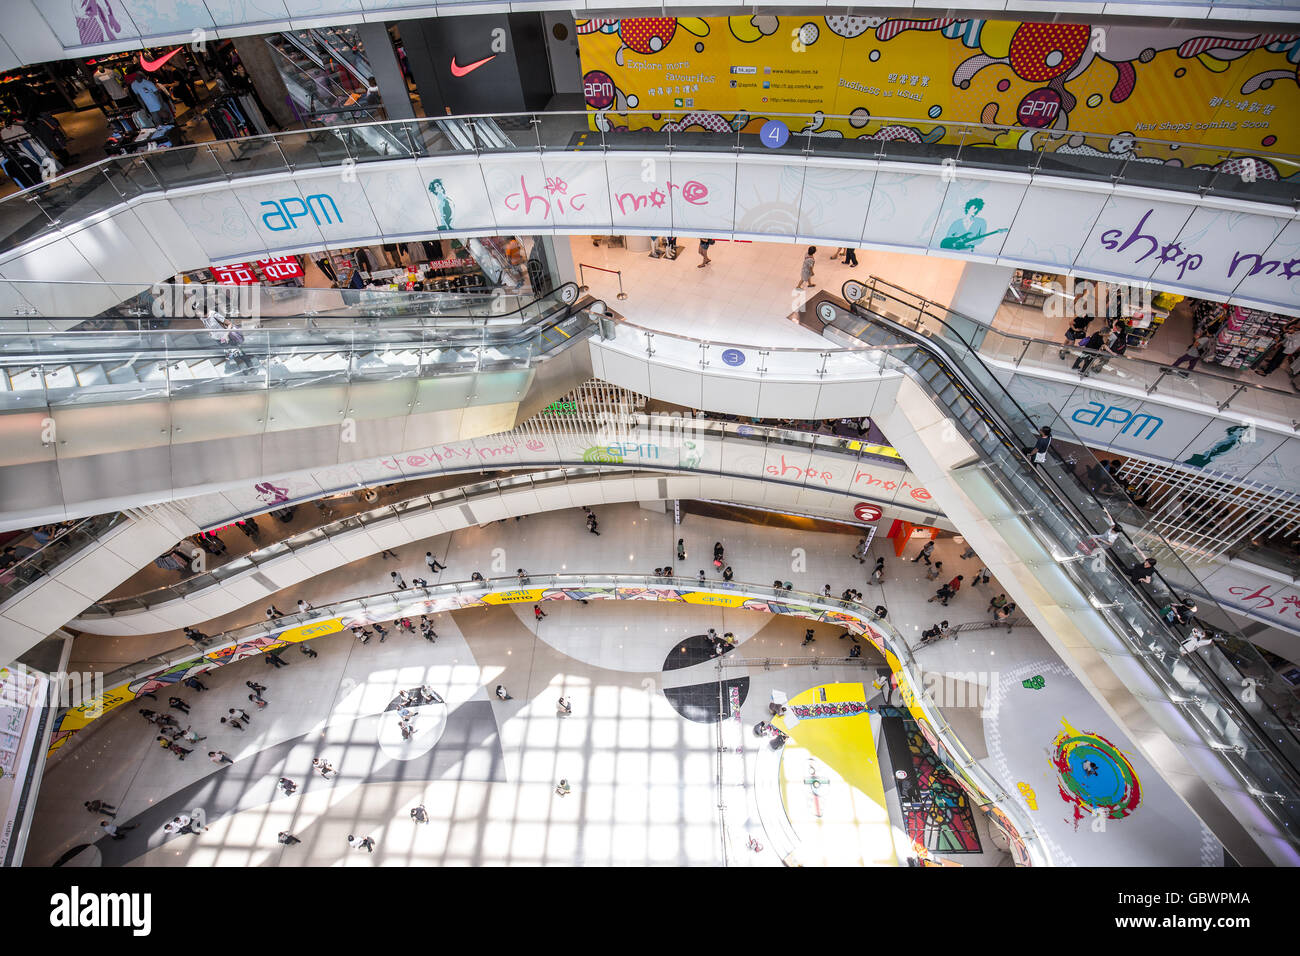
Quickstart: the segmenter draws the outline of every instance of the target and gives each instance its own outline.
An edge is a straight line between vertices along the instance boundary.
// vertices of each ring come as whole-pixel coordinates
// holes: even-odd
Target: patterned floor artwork
[[[909,837],[925,846],[929,850],[947,853],[980,853],[981,846],[972,809],[964,790],[942,765],[923,737],[916,723],[907,712],[893,707],[886,707],[881,709],[884,716],[903,719],[917,783],[910,794],[900,794]]]

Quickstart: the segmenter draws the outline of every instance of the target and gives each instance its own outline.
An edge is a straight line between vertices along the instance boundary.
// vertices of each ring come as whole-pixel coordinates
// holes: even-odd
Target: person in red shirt
[[[928,599],[928,603],[938,600],[946,607],[949,601],[960,589],[964,576],[959,574],[940,588],[932,598]]]

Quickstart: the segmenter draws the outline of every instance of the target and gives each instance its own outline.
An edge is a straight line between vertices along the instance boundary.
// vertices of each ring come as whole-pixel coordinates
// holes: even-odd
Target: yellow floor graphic
[[[781,760],[781,796],[790,822],[801,843],[786,861],[798,865],[859,865],[896,866],[897,859],[864,689],[861,683],[840,683],[816,686],[789,700],[787,717],[773,719],[773,724],[789,735]]]

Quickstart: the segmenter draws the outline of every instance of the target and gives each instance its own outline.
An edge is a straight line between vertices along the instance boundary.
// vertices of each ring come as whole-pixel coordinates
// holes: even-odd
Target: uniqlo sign
[[[293,256],[282,256],[263,259],[258,259],[257,264],[267,281],[277,281],[285,279],[303,277],[305,273],[297,258]]]
[[[224,284],[256,284],[258,279],[251,265],[247,263],[240,263],[227,266],[216,266],[212,267],[213,276],[217,283]]]

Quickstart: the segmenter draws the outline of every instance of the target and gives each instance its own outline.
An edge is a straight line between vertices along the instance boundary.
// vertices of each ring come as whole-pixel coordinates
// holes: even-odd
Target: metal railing
[[[46,576],[55,568],[97,542],[105,532],[127,520],[129,516],[122,511],[84,518],[8,568],[0,572],[0,606],[4,605],[25,588]]]
[[[964,782],[974,801],[983,808],[996,807],[1017,829],[1031,865],[1048,865],[1050,861],[1027,812],[1007,788],[971,756],[928,694],[924,693],[924,674],[903,637],[886,621],[879,620],[863,605],[806,592],[738,582],[711,582],[702,587],[695,579],[637,574],[599,575],[573,574],[531,574],[522,582],[514,576],[382,592],[243,627],[146,658],[106,675],[103,686],[113,688],[190,661],[196,664],[212,652],[304,625],[337,619],[345,626],[352,620],[383,621],[421,612],[418,607],[426,604],[430,611],[480,606],[484,594],[525,590],[528,601],[543,600],[546,589],[574,591],[593,598],[643,600],[663,589],[677,594],[720,591],[754,597],[769,611],[844,624],[843,618],[827,615],[846,615],[857,622],[862,634],[882,653],[892,653],[899,662],[899,685],[904,700],[935,730],[938,757]],[[838,658],[808,658],[821,667],[842,663]],[[214,667],[225,663],[223,658],[207,657]]]
[[[1203,363],[1191,372],[1159,361],[1082,348],[1077,345],[1006,332],[992,323],[966,316],[873,274],[867,279],[876,307],[905,324],[922,311],[941,318],[961,333],[967,345],[976,349],[982,357],[1015,366],[1046,370],[1059,374],[1065,361],[1081,365],[1081,370],[1075,370],[1080,383],[1092,388],[1106,384],[1158,394],[1165,398],[1192,402],[1221,411],[1231,408],[1235,412],[1269,420],[1300,432],[1300,398],[1295,390],[1242,380],[1210,371]]]
[[[770,113],[765,118],[783,120],[794,131],[782,147],[771,149],[743,122],[722,133],[702,127],[699,110],[610,112],[574,111],[492,114],[394,121],[283,132],[109,158],[22,191],[0,202],[0,252],[148,193],[205,183],[223,183],[246,176],[406,158],[500,152],[690,150],[694,151],[784,153],[938,165],[955,162],[977,168],[1132,185],[1294,207],[1300,195],[1300,156],[1210,145],[1125,137],[1126,149],[1113,152],[1114,134],[1071,130],[1067,136],[1055,130],[880,116],[868,117]],[[942,130],[942,141],[929,144],[917,129]],[[1253,177],[1234,172],[1245,158],[1252,159]],[[995,144],[1014,133],[1015,149]],[[821,135],[838,128],[842,137]]]
[[[583,450],[599,439],[610,436],[574,431],[571,443],[578,457],[558,469],[543,470],[544,463],[536,463],[537,469],[503,478],[476,482],[437,492],[418,494],[298,532],[202,573],[134,594],[95,602],[83,613],[83,617],[107,616],[149,609],[170,601],[186,599],[283,556],[341,532],[360,529],[382,521],[448,505],[468,503],[481,496],[492,497],[515,490],[606,475],[613,468],[623,477],[634,468],[656,476],[668,471],[699,475],[700,469],[668,465],[653,469],[644,462],[624,467],[611,462],[601,467],[583,467],[579,460]],[[693,434],[702,439],[713,439],[723,443],[734,442],[763,449],[784,448],[841,456],[856,463],[875,460],[865,444],[829,435],[772,427],[692,420]],[[711,468],[707,474],[783,484],[779,479]],[[432,473],[405,476],[395,480],[419,480],[453,473],[445,470]],[[465,466],[465,471],[482,471],[481,462]],[[249,515],[244,513],[222,520],[225,525]],[[484,440],[508,440],[512,436],[508,433]],[[276,504],[280,508],[299,503],[296,499]],[[925,514],[919,501],[910,505]],[[628,433],[627,440],[636,441],[634,432]],[[856,499],[863,496],[859,490],[851,493]]]
[[[917,352],[908,360],[915,380],[951,412],[956,425],[982,457],[977,464],[1016,512],[1103,617],[1131,656],[1178,707],[1205,743],[1251,786],[1260,806],[1276,821],[1280,832],[1300,835],[1300,738],[1275,709],[1292,705],[1290,690],[1264,683],[1277,679],[1258,651],[1238,633],[1229,616],[1209,597],[1197,612],[1195,625],[1169,624],[1162,608],[1193,590],[1207,593],[1140,511],[1052,408],[1023,409],[985,365],[967,338],[969,320],[945,310],[943,316],[924,306],[903,318],[891,309],[878,311],[882,300],[911,309],[911,304],[875,287],[852,281],[843,289],[853,313],[840,313],[828,327],[853,341],[916,342]],[[1069,444],[1069,455],[1055,454],[1039,465],[1028,458],[1042,424],[1053,428],[1055,445]],[[1151,592],[1140,585],[1130,568],[1148,556],[1160,559]],[[1118,522],[1142,544],[1130,539],[1123,549],[1101,547],[1102,535]],[[1203,628],[1222,643],[1188,650],[1194,627]]]
[[[349,323],[337,328],[269,326],[241,330],[234,336],[226,329],[103,330],[53,333],[0,331],[0,373],[8,377],[9,388],[0,392],[0,412],[72,405],[182,397],[273,388],[307,387],[430,377],[445,374],[529,369],[553,352],[582,339],[597,327],[597,319],[577,303],[577,287],[570,282],[539,300],[533,317],[525,324],[442,327],[408,324],[370,328]]]

